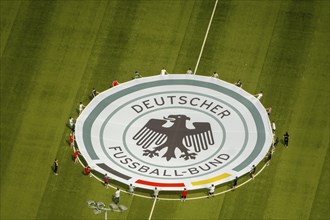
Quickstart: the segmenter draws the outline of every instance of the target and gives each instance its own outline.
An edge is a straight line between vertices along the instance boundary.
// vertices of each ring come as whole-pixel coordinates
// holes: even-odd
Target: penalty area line
[[[218,0],[216,0],[215,3],[212,13],[208,26],[203,42],[199,56],[194,70],[194,74],[198,73],[197,72],[197,71],[199,64],[204,48],[208,35],[211,25],[211,23],[212,23],[215,12],[218,2]]]

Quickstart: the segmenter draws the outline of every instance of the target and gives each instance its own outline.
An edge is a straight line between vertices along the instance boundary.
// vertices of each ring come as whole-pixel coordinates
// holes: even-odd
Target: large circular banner
[[[265,157],[272,143],[272,132],[270,122],[264,107],[255,97],[236,86],[215,78],[194,75],[180,74],[148,77],[133,80],[116,86],[101,93],[92,100],[77,119],[76,126],[76,140],[81,153],[91,168],[103,174],[107,173],[112,178],[126,184],[132,184],[138,187],[150,189],[157,187],[163,190],[199,189],[207,187],[211,184],[218,185],[243,175],[250,171],[252,165],[256,165]]]

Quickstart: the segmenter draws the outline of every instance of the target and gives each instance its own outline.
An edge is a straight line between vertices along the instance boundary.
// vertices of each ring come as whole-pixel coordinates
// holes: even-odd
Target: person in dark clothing
[[[266,111],[268,115],[269,117],[272,111],[272,107],[271,106],[268,108],[266,108]]]
[[[271,158],[272,158],[272,152],[269,152],[268,156],[266,160],[266,165],[269,166]]]
[[[92,93],[92,98],[96,97],[97,95],[98,94],[99,94],[98,90],[97,92],[95,88],[93,88]]]
[[[242,83],[240,79],[235,83],[236,86],[241,87],[242,87]]]
[[[118,187],[115,193],[114,200],[115,204],[118,204],[120,200],[120,190]]]
[[[234,190],[237,186],[238,178],[237,175],[233,181],[233,183],[232,190]]]
[[[275,140],[273,140],[272,151],[274,153],[277,145],[279,141],[278,137],[277,136]]]
[[[71,129],[71,130],[74,134],[75,130],[75,126],[74,119],[71,117],[69,117],[69,122]]]
[[[133,75],[133,79],[142,78],[141,74],[137,71],[135,71],[135,73]]]
[[[54,164],[54,174],[57,175],[58,175],[58,167],[59,163],[58,165],[58,159],[55,159]]]
[[[276,147],[279,141],[278,137],[276,137],[276,139],[274,141],[273,146]]]
[[[250,171],[250,175],[252,179],[254,179],[256,170],[256,166],[254,165],[253,165]]]
[[[208,198],[211,196],[214,197],[215,187],[213,183],[209,188],[209,191],[207,199]]]
[[[289,135],[287,131],[284,135],[284,145],[287,149],[289,141]]]

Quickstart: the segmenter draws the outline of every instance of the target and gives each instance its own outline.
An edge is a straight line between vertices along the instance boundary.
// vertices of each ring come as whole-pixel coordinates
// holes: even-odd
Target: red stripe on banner
[[[185,186],[184,183],[163,183],[153,182],[141,180],[140,179],[136,181],[136,183],[146,185],[152,186],[165,187],[183,187]]]

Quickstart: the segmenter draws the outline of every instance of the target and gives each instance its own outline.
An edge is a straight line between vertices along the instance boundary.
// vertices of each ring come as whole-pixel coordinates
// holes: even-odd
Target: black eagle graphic
[[[158,152],[163,149],[167,147],[167,152],[161,157],[165,157],[168,162],[172,158],[176,158],[175,153],[175,149],[179,148],[183,154],[179,156],[186,160],[191,159],[195,159],[198,152],[202,150],[207,150],[209,145],[214,145],[214,140],[210,124],[207,122],[196,122],[192,123],[195,129],[190,129],[186,127],[186,121],[191,119],[185,115],[171,115],[166,118],[162,119],[151,119],[146,123],[144,127],[137,132],[133,138],[133,140],[136,140],[138,146],[142,146],[144,150],[144,156],[148,156],[151,158],[155,156],[159,156]],[[159,146],[152,148],[154,150],[146,149],[154,143]],[[170,127],[163,127],[169,121],[173,123]],[[195,152],[191,153],[188,152],[192,146]]]

